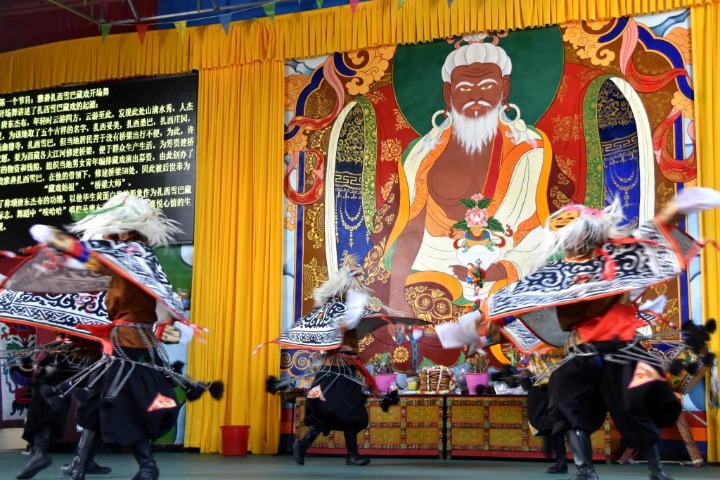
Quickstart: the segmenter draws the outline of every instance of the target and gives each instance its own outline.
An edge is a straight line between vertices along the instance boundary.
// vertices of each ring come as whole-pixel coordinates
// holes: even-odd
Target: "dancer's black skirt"
[[[660,437],[658,427],[666,427],[673,424],[681,414],[682,406],[659,369],[644,361],[639,368],[637,360],[614,361],[612,357],[617,350],[604,350],[602,344],[595,344],[601,353],[585,356],[574,356],[551,374],[549,385],[549,414],[554,421],[553,434],[558,434],[572,428],[591,432],[599,429],[609,412],[617,429],[629,446],[640,447],[652,445],[658,442]]]
[[[354,369],[347,367],[325,367],[322,373],[318,374],[313,382],[306,402],[305,425],[314,426],[326,435],[332,430],[359,432],[368,426],[369,418],[366,406],[366,396],[361,385],[341,373],[350,371],[354,374]]]
[[[100,433],[105,443],[129,446],[146,439],[155,440],[170,431],[176,424],[179,409],[172,381],[161,371],[141,365],[116,359],[92,388],[87,388],[78,392],[78,424],[84,428]],[[144,349],[133,349],[125,348],[124,353],[137,362],[149,364],[148,351]],[[124,385],[119,384],[124,380]]]

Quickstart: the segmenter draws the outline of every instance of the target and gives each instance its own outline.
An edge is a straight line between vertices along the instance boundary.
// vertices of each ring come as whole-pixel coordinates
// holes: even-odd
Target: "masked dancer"
[[[171,366],[165,350],[154,334],[154,325],[174,319],[186,322],[182,302],[168,281],[151,247],[168,245],[174,236],[180,232],[177,223],[169,219],[147,199],[122,192],[108,200],[105,205],[70,226],[69,231],[82,236],[82,241],[55,228],[42,225],[33,226],[30,233],[41,245],[44,258],[15,272],[6,282],[6,286],[14,290],[50,292],[106,291],[105,304],[111,324],[81,326],[101,340],[104,354],[101,360],[55,389],[62,395],[73,390],[78,400],[78,424],[84,428],[73,463],[61,470],[65,477],[74,480],[84,480],[89,457],[98,434],[107,443],[130,447],[140,468],[133,480],[157,480],[159,472],[150,444],[174,427],[179,408],[173,387],[180,386],[188,390],[188,399],[197,398],[201,392],[209,389],[216,399],[222,394],[221,383],[206,384],[189,379]],[[63,258],[51,260],[57,265],[46,273],[48,278],[32,278],[30,273],[48,261],[56,250]]]
[[[60,384],[91,365],[100,358],[99,343],[78,339],[59,337],[57,341],[46,344],[39,347],[39,360],[36,367],[36,376],[22,437],[31,444],[31,456],[24,468],[15,478],[20,479],[30,479],[53,463],[49,451],[52,442],[60,439],[63,435],[71,402],[71,396],[59,397],[53,393],[52,387]],[[99,465],[94,460],[93,451],[90,450],[85,467],[86,472],[92,474],[107,474],[111,472],[111,468]]]
[[[634,229],[624,225],[622,211],[618,200],[600,212],[578,204],[564,207],[550,216],[545,224],[548,237],[547,261],[528,276],[498,292],[485,303],[482,317],[476,325],[488,320],[498,325],[511,340],[533,344],[526,337],[541,336],[545,341],[554,335],[547,331],[558,328],[568,333],[566,356],[551,372],[548,387],[549,402],[548,413],[553,422],[552,435],[566,434],[578,470],[571,480],[596,480],[598,476],[593,466],[590,433],[601,427],[609,410],[616,427],[626,442],[640,450],[647,461],[651,480],[672,480],[661,465],[658,447],[659,427],[671,426],[680,415],[682,407],[663,373],[668,366],[646,351],[640,341],[646,339],[637,330],[644,325],[634,301],[649,287],[676,277],[685,269],[691,257],[703,246],[675,226],[682,215],[720,206],[720,192],[704,188],[689,188],[682,191],[652,220]],[[438,336],[458,336],[459,327],[449,326],[447,332],[440,329]]]
[[[372,377],[365,367],[357,358],[359,338],[374,327],[393,325],[392,317],[380,313],[386,307],[371,297],[371,292],[362,282],[362,270],[352,257],[347,257],[339,271],[314,291],[315,309],[297,321],[294,326],[280,336],[276,344],[316,351],[316,371],[312,372],[314,379],[306,396],[304,424],[309,427],[303,437],[297,440],[292,447],[293,457],[297,464],[303,465],[307,449],[321,433],[326,435],[332,430],[343,431],[347,451],[346,464],[356,466],[367,465],[371,460],[359,455],[357,439],[358,434],[366,429],[369,421],[366,400],[369,395],[380,396]],[[397,392],[393,392],[381,401],[381,407],[386,410],[390,404],[397,403]],[[405,327],[421,322],[404,319],[405,323],[397,326]],[[288,380],[270,386],[272,392]]]

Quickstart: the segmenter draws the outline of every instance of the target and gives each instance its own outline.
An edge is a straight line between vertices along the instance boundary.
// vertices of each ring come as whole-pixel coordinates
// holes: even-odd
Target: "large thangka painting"
[[[573,23],[541,29],[495,33],[475,33],[422,45],[387,46],[287,63],[286,84],[285,188],[286,200],[285,326],[312,308],[312,292],[350,254],[363,264],[367,284],[381,301],[395,309],[437,324],[457,318],[469,305],[527,274],[535,265],[543,238],[541,229],[548,214],[571,202],[601,208],[619,197],[630,225],[651,219],[657,207],[696,177],[689,11],[592,23]],[[366,361],[377,352],[392,355],[396,369],[409,371],[431,364],[452,366],[465,361],[461,350],[443,350],[431,335],[415,341],[381,328],[361,340],[361,354]],[[670,300],[664,317],[668,328],[691,315],[688,299],[689,279],[651,289],[648,298],[666,293]],[[285,350],[281,362],[287,371],[299,371],[307,366],[307,352]],[[467,281],[468,269],[477,264],[487,271],[482,288]],[[490,349],[496,361],[504,361],[503,345]]]

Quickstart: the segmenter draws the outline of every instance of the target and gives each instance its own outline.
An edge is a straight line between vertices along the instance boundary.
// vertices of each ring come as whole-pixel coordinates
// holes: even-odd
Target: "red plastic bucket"
[[[225,456],[243,456],[247,454],[248,441],[249,437],[249,431],[250,427],[246,425],[226,425],[221,426],[223,454]]]

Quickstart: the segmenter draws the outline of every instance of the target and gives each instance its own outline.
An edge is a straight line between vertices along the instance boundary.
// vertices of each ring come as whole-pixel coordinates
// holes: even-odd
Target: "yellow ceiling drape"
[[[719,189],[720,175],[712,168],[720,110],[720,96],[713,89],[718,83],[718,0],[455,0],[450,8],[445,1],[408,0],[400,10],[396,0],[374,0],[361,3],[352,15],[349,6],[322,9],[268,19],[234,22],[227,35],[219,25],[190,28],[184,41],[175,29],[148,32],[142,45],[135,33],[73,40],[0,54],[0,93],[46,88],[60,85],[199,71],[195,260],[193,284],[193,321],[209,329],[208,344],[196,343],[191,348],[190,373],[197,378],[226,381],[226,396],[220,403],[206,397],[188,406],[185,443],[206,452],[221,452],[220,426],[226,424],[250,424],[250,450],[255,453],[276,453],[279,436],[279,401],[263,391],[265,377],[278,372],[279,352],[270,346],[251,356],[253,346],[277,337],[280,323],[282,263],[282,157],[284,98],[283,61],[387,44],[423,42],[475,31],[530,28],[576,20],[594,20],[693,7],[693,49],[701,184]],[[708,251],[704,257],[705,316],[719,316],[717,295],[708,289],[718,270],[718,256]],[[704,232],[707,237],[719,237],[717,215],[705,216]],[[715,434],[708,436],[711,458],[717,458]]]
[[[104,42],[98,37],[74,40],[0,54],[0,93],[43,88],[69,83],[96,81],[146,75],[164,75],[252,62],[312,57],[333,52],[351,51],[372,46],[419,43],[475,31],[531,28],[577,20],[593,20],[717,4],[720,0],[553,0],[454,0],[451,7],[443,1],[408,0],[400,10],[396,0],[373,0],[359,4],[355,13],[351,14],[349,6],[320,9],[290,15],[276,16],[274,22],[266,18],[231,23],[228,35],[220,25],[189,28],[184,42],[177,30],[160,30],[148,32],[142,45],[135,33],[109,35]]]
[[[698,185],[720,189],[720,167],[716,164],[720,159],[720,145],[717,140],[720,124],[720,61],[720,5],[716,4],[700,8],[692,8],[691,17],[695,103],[695,109],[698,174]],[[720,318],[720,298],[718,294],[718,272],[720,272],[720,257],[715,249],[706,247],[701,254],[703,313],[705,319]],[[720,430],[720,414],[710,406],[707,411],[708,433],[708,462],[717,462],[720,457],[720,446],[717,441]],[[717,209],[701,214],[702,233],[706,237],[712,239],[720,239],[720,212]],[[714,352],[720,352],[720,334],[715,334],[711,339],[711,346]]]

